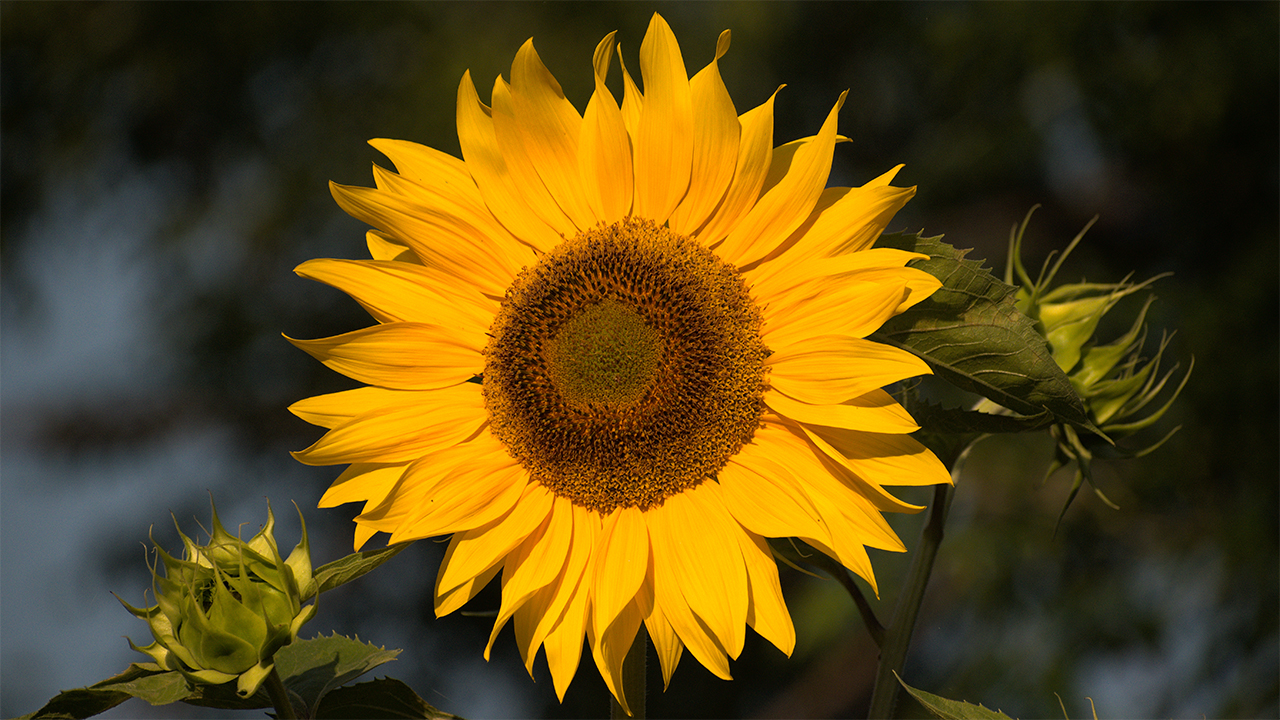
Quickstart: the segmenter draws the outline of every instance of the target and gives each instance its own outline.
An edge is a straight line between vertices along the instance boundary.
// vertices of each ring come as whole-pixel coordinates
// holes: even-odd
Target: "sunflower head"
[[[301,401],[290,410],[328,432],[296,458],[311,465],[349,464],[320,504],[365,503],[356,521],[356,547],[381,531],[394,542],[450,535],[436,585],[436,614],[449,614],[501,575],[502,599],[492,637],[510,621],[528,668],[542,649],[561,698],[578,667],[584,636],[608,685],[625,708],[619,677],[623,658],[644,623],[668,680],[686,649],[721,678],[741,650],[748,625],[789,654],[796,641],[766,537],[798,537],[875,585],[867,548],[904,549],[881,513],[916,511],[882,487],[950,482],[942,463],[909,435],[917,425],[881,387],[929,371],[914,355],[866,339],[880,324],[935,292],[938,280],[905,264],[920,255],[870,246],[915,190],[891,186],[896,168],[858,187],[828,187],[842,94],[815,135],[774,147],[773,98],[739,113],[718,72],[731,35],[721,34],[710,62],[691,77],[668,23],[655,14],[639,50],[640,84],[622,64],[622,98],[605,86],[616,47],[613,33],[601,40],[591,61],[596,90],[582,110],[570,102],[529,41],[518,50],[509,78],[497,77],[485,103],[468,72],[460,83],[456,115],[462,158],[403,141],[373,140],[397,170],[374,169],[376,188],[331,186],[340,206],[369,225],[370,260],[310,260],[297,271],[351,294],[378,322],[338,337],[292,342],[365,386]]]

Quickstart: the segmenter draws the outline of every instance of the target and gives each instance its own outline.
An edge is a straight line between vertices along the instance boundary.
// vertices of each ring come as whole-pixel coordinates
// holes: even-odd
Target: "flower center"
[[[630,305],[611,298],[585,308],[569,319],[545,345],[544,356],[550,378],[570,406],[584,410],[594,405],[613,408],[629,407],[641,398],[654,378],[662,348],[661,338]]]
[[[556,494],[604,514],[620,507],[648,508],[715,475],[753,436],[763,411],[764,361],[769,352],[760,338],[760,314],[736,270],[696,242],[646,220],[630,218],[587,231],[562,243],[515,278],[490,329],[482,387],[493,433],[537,480]]]

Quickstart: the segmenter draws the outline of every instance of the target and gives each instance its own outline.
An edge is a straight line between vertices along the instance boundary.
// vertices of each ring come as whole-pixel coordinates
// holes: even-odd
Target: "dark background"
[[[717,3],[679,4],[0,3],[3,305],[1,715],[29,713],[60,689],[92,684],[138,660],[121,635],[148,642],[146,627],[119,607],[108,590],[138,604],[149,582],[142,549],[150,526],[163,546],[178,546],[169,511],[192,533],[213,492],[226,525],[258,526],[271,499],[283,547],[298,537],[291,499],[305,511],[317,565],[349,552],[355,506],[317,511],[314,503],[340,468],[303,468],[288,457],[321,433],[283,410],[293,400],[352,386],[280,338],[325,336],[369,324],[349,298],[290,272],[309,257],[362,257],[364,228],[332,203],[326,181],[371,185],[369,137],[405,138],[458,153],[453,121],[457,82],[467,67],[485,89],[528,37],[581,109],[591,92],[591,49],[616,28],[631,68],[651,12],[661,11],[675,30],[691,74],[711,59],[718,32],[731,27],[734,45],[720,67],[740,113],[762,102],[780,83],[775,141],[812,134],[841,91],[849,89],[831,184],[858,184],[901,162],[899,181],[920,190],[892,227],[941,234],[1002,270],[1009,230],[1036,203],[1026,255],[1033,267],[1096,215],[1101,218],[1064,269],[1064,282],[1175,273],[1157,283],[1151,331],[1176,330],[1168,355],[1197,364],[1183,397],[1150,437],[1184,426],[1168,445],[1144,460],[1103,464],[1098,479],[1120,511],[1083,492],[1052,534],[1071,476],[1043,477],[1051,452],[1045,437],[999,438],[979,447],[962,480],[905,676],[914,686],[1028,717],[1064,717],[1089,717],[1092,697],[1099,717],[1274,717],[1279,713],[1277,393],[1280,4],[1272,3]],[[378,672],[403,679],[438,707],[469,717],[602,716],[607,696],[588,655],[563,705],[558,705],[543,660],[528,679],[506,630],[487,665],[481,656],[490,620],[431,616],[430,591],[443,546],[424,541],[375,574],[324,597],[305,635],[335,630],[406,652]],[[837,584],[782,571],[799,641],[790,661],[753,635],[727,684],[686,656],[666,693],[651,679],[653,717],[815,717],[865,714],[877,652]],[[875,554],[886,622],[906,557]],[[213,717],[224,713],[130,702],[110,715]],[[921,516],[894,518],[909,547],[915,545]],[[497,607],[492,593],[474,606]]]

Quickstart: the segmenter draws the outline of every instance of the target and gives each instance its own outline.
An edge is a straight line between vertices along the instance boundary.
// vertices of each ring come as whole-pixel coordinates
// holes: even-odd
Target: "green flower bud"
[[[301,540],[286,560],[281,557],[273,534],[274,516],[269,506],[267,524],[247,542],[225,531],[213,507],[213,531],[208,543],[200,546],[178,529],[184,545],[182,560],[155,546],[159,562],[151,566],[156,605],[142,610],[120,600],[132,614],[147,621],[155,642],[142,648],[130,641],[131,647],[150,656],[163,669],[179,671],[194,683],[221,684],[237,680],[237,692],[244,697],[254,694],[271,671],[275,652],[296,639],[301,626],[315,614],[315,604],[301,605],[316,595],[304,519]]]
[[[1091,422],[1107,437],[1081,435],[1068,425],[1055,425],[1050,429],[1058,444],[1049,474],[1073,462],[1077,468],[1068,506],[1085,479],[1092,483],[1091,463],[1096,454],[1117,457],[1139,457],[1154,451],[1180,428],[1175,428],[1155,443],[1138,450],[1120,450],[1113,442],[1152,425],[1167,411],[1182,390],[1194,366],[1194,359],[1171,396],[1156,410],[1148,412],[1148,407],[1161,393],[1178,368],[1177,364],[1162,376],[1158,368],[1170,337],[1163,338],[1153,358],[1143,357],[1146,315],[1155,296],[1149,296],[1126,333],[1110,343],[1101,344],[1096,336],[1099,322],[1120,300],[1148,287],[1164,274],[1138,283],[1127,278],[1117,283],[1076,283],[1052,287],[1053,280],[1068,255],[1082,239],[1092,221],[1077,235],[1052,265],[1048,259],[1037,278],[1033,281],[1021,261],[1021,243],[1031,212],[1011,238],[1005,282],[1019,284],[1016,300],[1019,310],[1035,320],[1054,358],[1086,405]],[[1094,490],[1104,502],[1115,507],[1099,490]]]

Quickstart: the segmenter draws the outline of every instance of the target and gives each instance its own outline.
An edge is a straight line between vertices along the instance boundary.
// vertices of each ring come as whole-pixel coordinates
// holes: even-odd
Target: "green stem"
[[[274,665],[264,681],[279,720],[296,720],[297,716],[288,697],[288,693]]]
[[[610,694],[611,720],[624,720],[628,718],[643,720],[646,716],[646,659],[648,644],[648,638],[645,626],[641,624],[632,645],[625,658],[622,669],[622,693],[627,700],[631,711],[630,716],[615,698]]]
[[[825,571],[840,583],[846,590],[855,604],[870,635],[878,648],[883,647],[885,635],[885,629],[879,621],[866,598],[848,570],[840,563],[824,553],[816,552],[806,558],[809,563]]]
[[[885,633],[868,718],[892,718],[900,686],[897,676],[901,674],[924,595],[944,532],[944,526],[961,468],[974,443],[970,443],[958,455],[951,470],[952,485],[935,485],[934,499],[921,534],[921,540],[913,555],[912,562],[896,605],[892,622]]]

